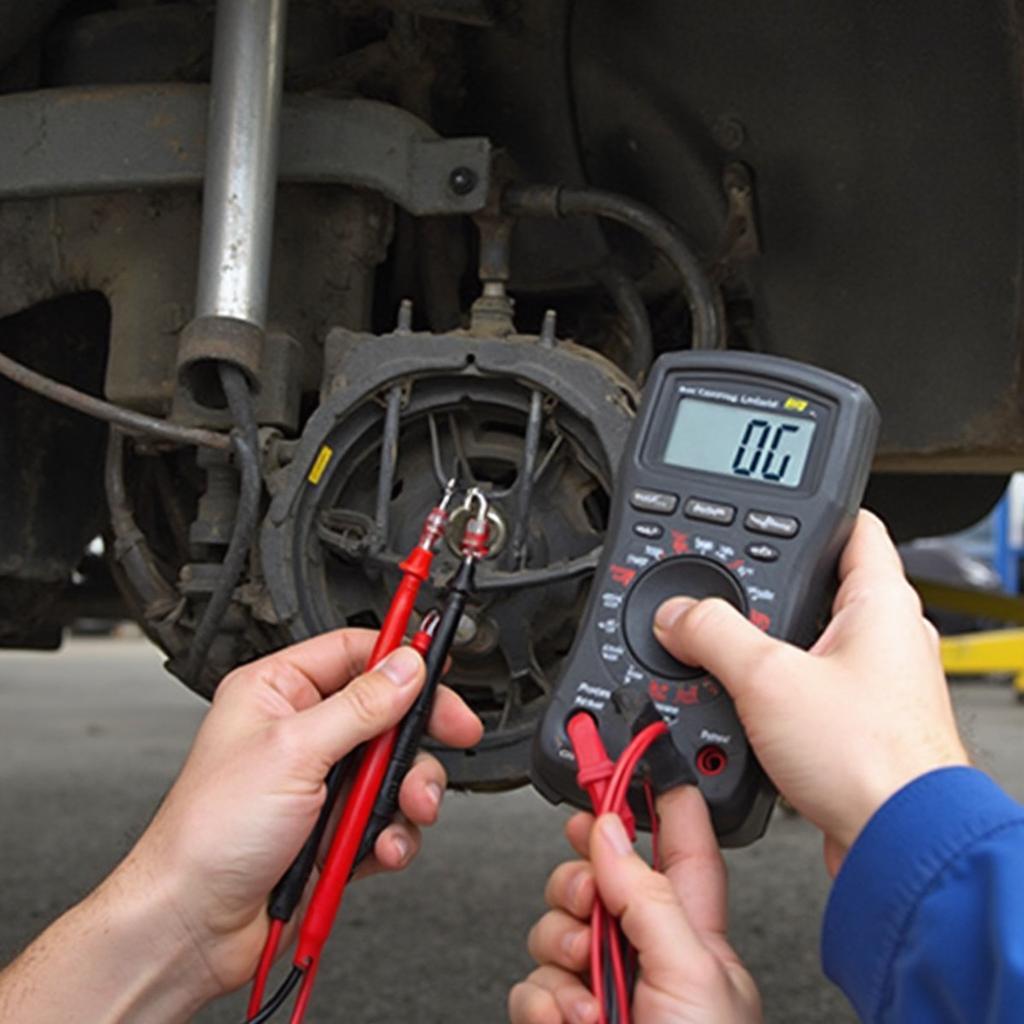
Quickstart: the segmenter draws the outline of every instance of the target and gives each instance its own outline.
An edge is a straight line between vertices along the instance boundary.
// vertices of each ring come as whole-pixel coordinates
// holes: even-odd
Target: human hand
[[[564,862],[550,876],[544,896],[552,909],[533,926],[527,945],[539,967],[509,992],[509,1011],[512,1024],[597,1024],[600,1007],[582,979],[589,966],[590,916],[597,890],[610,913],[621,918],[623,931],[638,953],[639,972],[631,1011],[634,1024],[745,1024],[761,1020],[760,998],[753,980],[727,941],[726,872],[703,797],[692,787],[674,789],[659,799],[661,871],[656,873],[636,855],[617,815],[604,815],[595,823],[589,814],[578,814],[568,821],[566,832],[572,845],[586,860]]]
[[[937,767],[966,764],[968,759],[958,735],[933,628],[923,617],[919,598],[905,578],[899,557],[880,519],[862,510],[840,562],[840,584],[833,606],[833,619],[815,645],[807,652],[764,634],[724,601],[672,598],[658,609],[654,629],[659,641],[678,659],[703,666],[719,679],[734,699],[738,715],[765,771],[788,801],[824,832],[826,866],[835,875],[847,850],[874,812],[906,783]]]
[[[347,629],[326,634],[239,668],[223,679],[178,779],[151,824],[112,880],[121,892],[150,887],[162,893],[172,917],[166,923],[195,947],[206,970],[206,999],[237,988],[252,976],[268,931],[267,896],[305,842],[325,798],[324,779],[332,764],[359,745],[398,723],[424,683],[423,660],[410,648],[399,648],[374,671],[361,675],[376,639],[374,631]],[[434,823],[446,783],[445,771],[435,758],[421,753],[400,788],[399,805],[404,818],[385,829],[376,842],[374,862],[361,871],[400,869],[415,856],[420,842],[419,827]],[[437,740],[464,748],[480,740],[481,722],[451,690],[440,687],[428,729]]]

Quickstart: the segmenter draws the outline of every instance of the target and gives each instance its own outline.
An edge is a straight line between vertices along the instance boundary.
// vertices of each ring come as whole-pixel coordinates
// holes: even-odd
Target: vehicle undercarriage
[[[35,392],[0,376],[0,645],[51,648],[74,616],[127,613],[167,653],[169,670],[206,697],[235,664],[338,625],[378,625],[402,555],[449,474],[485,489],[494,507],[493,550],[459,636],[451,680],[486,721],[487,736],[474,752],[445,754],[453,784],[491,789],[524,781],[528,739],[570,645],[599,553],[616,466],[648,365],[657,353],[694,344],[764,351],[816,363],[864,382],[883,409],[883,438],[869,499],[901,537],[947,532],[978,519],[1001,493],[1007,473],[1024,465],[1020,354],[1022,42],[1017,4],[799,2],[781,5],[575,0],[356,0],[211,4],[0,1],[0,355],[44,377]],[[163,436],[125,416],[115,427],[62,403],[53,381],[170,426]],[[456,555],[449,550],[435,570],[444,579]],[[98,535],[105,555],[84,554]]]

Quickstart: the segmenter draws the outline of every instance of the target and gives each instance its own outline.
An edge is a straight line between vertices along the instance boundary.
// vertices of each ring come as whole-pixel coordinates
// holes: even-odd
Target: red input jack
[[[726,768],[728,761],[727,754],[720,747],[713,745],[701,747],[696,756],[696,766],[699,772],[706,776],[713,776],[721,774]]]

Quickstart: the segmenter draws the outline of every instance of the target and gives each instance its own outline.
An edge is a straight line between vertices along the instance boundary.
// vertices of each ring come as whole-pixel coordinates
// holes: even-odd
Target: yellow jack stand
[[[942,664],[947,675],[959,675],[978,676],[993,674],[1012,674],[1014,690],[1018,700],[1024,701],[1024,629],[1015,628],[1003,630],[988,631],[942,638],[940,645]]]
[[[1009,628],[947,637],[942,638],[940,647],[943,666],[948,675],[980,676],[990,674],[1012,674],[1014,690],[1019,701],[1024,699],[1024,628]],[[1024,601],[1022,597],[982,591],[911,579],[926,607],[961,613],[982,619],[1001,621],[1024,627]]]

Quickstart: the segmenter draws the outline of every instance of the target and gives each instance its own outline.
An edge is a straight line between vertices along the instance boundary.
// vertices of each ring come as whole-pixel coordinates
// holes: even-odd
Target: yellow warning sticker
[[[319,483],[333,455],[333,449],[327,445],[323,445],[319,452],[315,461],[308,475],[308,481],[314,486]]]
[[[794,397],[788,397],[784,404],[784,408],[799,411],[804,411],[808,405],[808,401]]]

